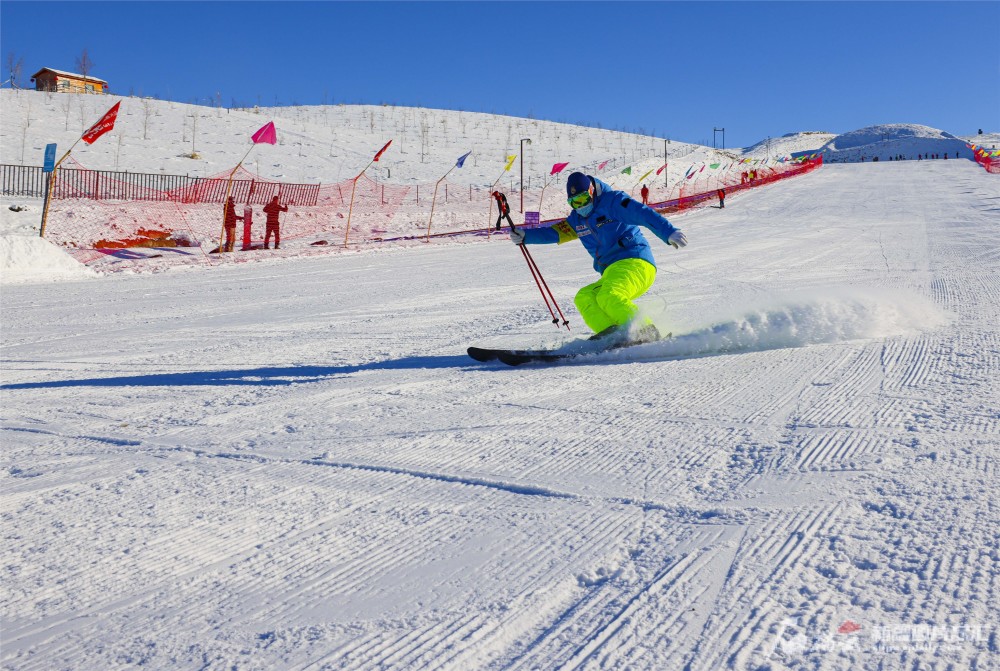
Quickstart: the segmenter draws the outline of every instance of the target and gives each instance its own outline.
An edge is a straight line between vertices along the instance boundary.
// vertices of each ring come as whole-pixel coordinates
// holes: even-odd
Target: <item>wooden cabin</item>
[[[35,82],[36,91],[103,94],[108,92],[109,86],[106,81],[90,76],[85,77],[79,74],[56,70],[49,68],[43,68],[31,77],[31,81]]]

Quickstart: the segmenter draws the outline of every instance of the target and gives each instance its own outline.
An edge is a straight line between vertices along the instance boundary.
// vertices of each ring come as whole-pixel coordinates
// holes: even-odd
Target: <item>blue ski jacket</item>
[[[595,186],[594,208],[588,217],[583,217],[575,210],[563,221],[548,227],[525,229],[524,244],[560,244],[578,238],[594,260],[593,267],[600,274],[614,262],[629,258],[641,258],[655,267],[655,262],[650,247],[639,226],[644,226],[665,242],[676,229],[668,220],[651,208],[633,199],[626,193],[612,189],[600,180],[593,178]]]

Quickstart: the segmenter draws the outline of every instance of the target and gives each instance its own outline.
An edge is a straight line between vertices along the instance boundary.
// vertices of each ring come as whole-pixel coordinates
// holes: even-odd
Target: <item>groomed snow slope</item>
[[[3,669],[155,669],[986,669],[998,665],[995,605],[1000,599],[997,492],[1000,391],[998,181],[969,161],[829,165],[813,174],[753,191],[723,210],[708,208],[678,219],[692,244],[679,252],[652,241],[662,268],[644,308],[678,338],[635,353],[641,362],[608,355],[561,367],[515,369],[474,363],[463,355],[466,345],[550,341],[556,337],[521,257],[507,240],[355,254],[73,282],[5,287],[2,403]],[[575,244],[534,249],[536,260],[566,310],[575,289],[593,277],[584,251]]]

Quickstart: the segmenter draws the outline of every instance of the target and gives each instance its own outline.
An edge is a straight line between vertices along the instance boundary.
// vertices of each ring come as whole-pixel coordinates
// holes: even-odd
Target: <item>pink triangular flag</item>
[[[556,175],[568,166],[569,162],[563,163],[557,163],[553,165],[550,175]]]
[[[274,122],[272,121],[261,128],[252,136],[252,140],[255,144],[258,143],[276,144],[276,132]]]

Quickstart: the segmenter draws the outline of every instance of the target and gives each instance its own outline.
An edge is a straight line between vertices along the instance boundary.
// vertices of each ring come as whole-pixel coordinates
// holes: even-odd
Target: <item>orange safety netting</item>
[[[67,248],[84,263],[103,256],[107,251],[138,247],[191,248],[190,257],[207,258],[206,253],[217,248],[223,232],[223,204],[228,187],[236,205],[235,249],[261,247],[265,232],[265,215],[261,207],[276,195],[289,210],[280,214],[282,247],[324,245],[335,248],[367,242],[395,242],[472,233],[489,234],[498,216],[489,188],[442,182],[435,184],[401,185],[375,181],[366,175],[327,185],[290,184],[262,179],[241,168],[205,178],[186,178],[173,184],[162,174],[160,182],[129,174],[118,180],[73,163],[69,169],[59,170],[48,212],[46,238]],[[813,170],[823,162],[821,158],[805,161],[749,161],[694,165],[670,186],[650,183],[649,204],[662,213],[675,213],[710,202],[717,202],[719,188],[729,195]],[[541,211],[544,224],[564,218],[566,209],[561,186],[553,180],[542,190],[505,190],[517,224],[522,200],[526,211]],[[638,199],[639,184],[625,189]],[[244,246],[244,226],[249,222],[249,235]]]

